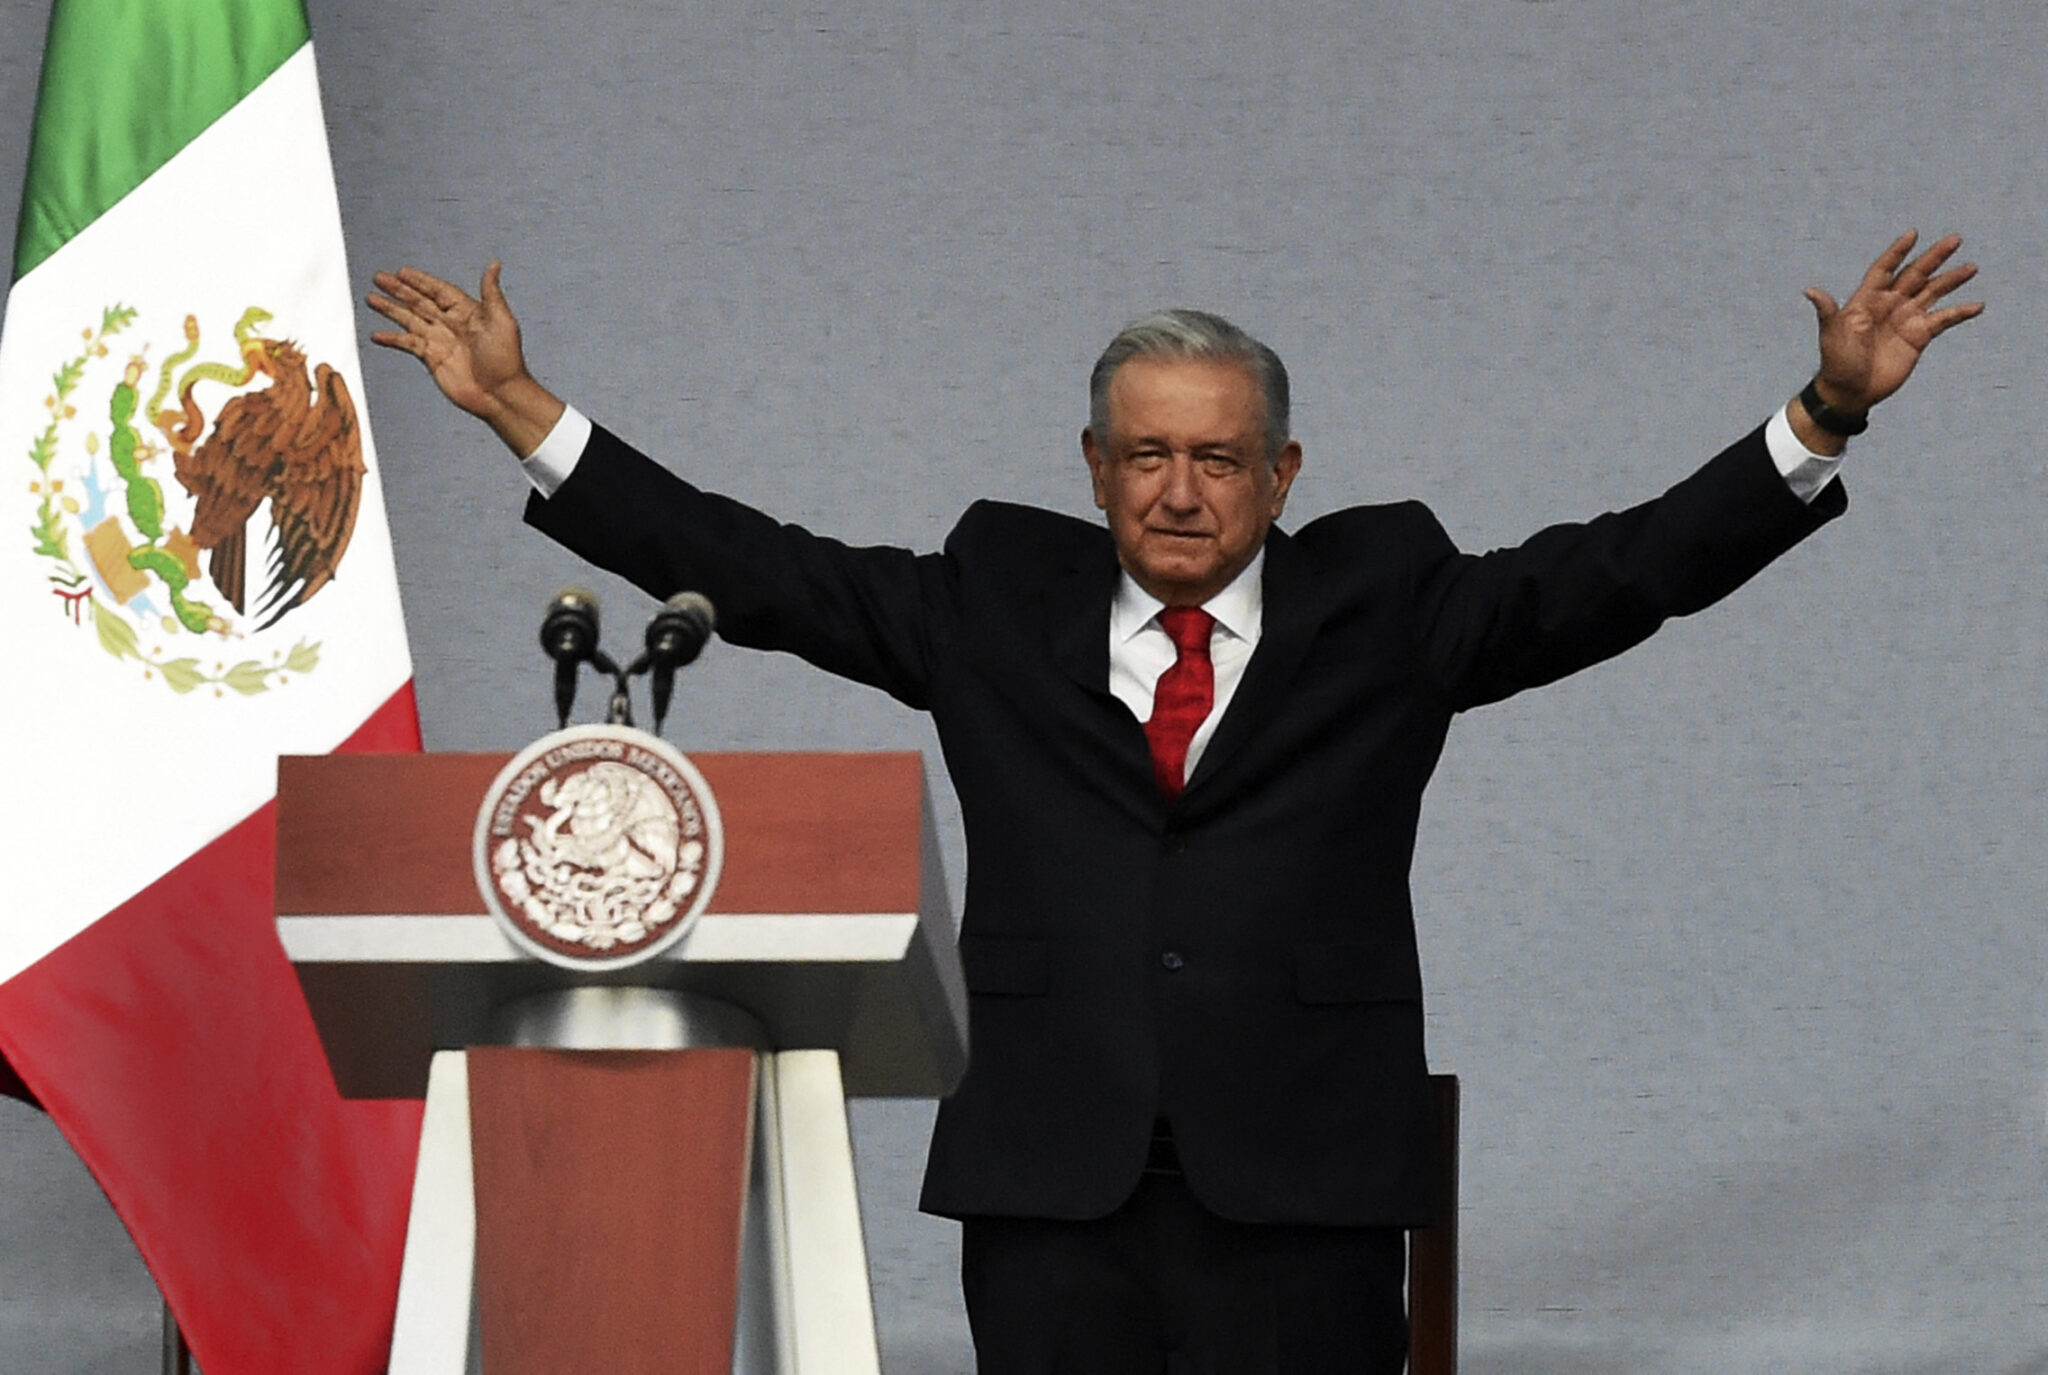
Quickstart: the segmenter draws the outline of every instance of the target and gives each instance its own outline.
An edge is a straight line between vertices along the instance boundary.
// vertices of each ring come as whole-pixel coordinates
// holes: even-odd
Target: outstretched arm
[[[485,421],[520,459],[529,456],[560,420],[565,405],[530,375],[524,362],[519,326],[500,287],[501,263],[493,261],[485,270],[477,298],[444,280],[414,268],[375,274],[376,291],[367,296],[367,304],[401,328],[372,332],[372,342],[419,357],[442,392],[459,407]]]
[[[1918,234],[1910,230],[1895,241],[1873,263],[1847,302],[1841,305],[1826,291],[1811,287],[1804,293],[1818,315],[1821,365],[1813,385],[1823,404],[1847,418],[1858,419],[1899,389],[1911,375],[1926,347],[1941,333],[1982,313],[1982,302],[1940,307],[1940,301],[1977,275],[1974,263],[1941,270],[1962,243],[1959,235],[1945,236],[1908,264]],[[1844,437],[1818,425],[1802,401],[1794,400],[1787,415],[1798,439],[1817,454],[1841,453]]]

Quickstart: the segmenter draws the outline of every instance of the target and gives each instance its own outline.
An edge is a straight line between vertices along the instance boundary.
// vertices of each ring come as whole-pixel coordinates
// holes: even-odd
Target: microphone
[[[675,672],[695,660],[704,647],[715,626],[715,610],[710,600],[698,592],[684,591],[671,597],[649,623],[646,633],[646,659],[652,670],[652,697],[656,733],[660,732],[670,702]]]
[[[555,699],[560,727],[566,728],[576,690],[578,672],[581,664],[596,657],[599,633],[598,604],[594,595],[584,588],[570,587],[562,590],[547,606],[540,632],[540,644],[555,663]]]

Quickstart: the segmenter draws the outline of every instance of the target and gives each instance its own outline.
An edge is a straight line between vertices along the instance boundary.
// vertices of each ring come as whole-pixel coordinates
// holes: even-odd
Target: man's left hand
[[[1814,382],[1822,400],[1835,410],[1858,416],[1896,392],[1911,375],[1928,343],[1950,328],[1982,313],[1982,301],[1943,307],[1936,304],[1976,275],[1976,265],[1969,263],[1944,271],[1940,270],[1962,243],[1959,235],[1947,235],[1907,264],[1918,233],[1909,231],[1893,242],[1873,263],[1846,304],[1838,305],[1830,293],[1815,287],[1804,291],[1819,317],[1821,368]]]

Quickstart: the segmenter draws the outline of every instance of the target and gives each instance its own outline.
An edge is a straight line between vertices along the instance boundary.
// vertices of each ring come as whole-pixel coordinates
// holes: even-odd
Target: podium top
[[[716,795],[731,857],[706,915],[916,912],[921,899],[922,757],[906,753],[702,753],[689,756]],[[493,752],[411,755],[286,756],[278,761],[276,910],[279,916],[391,914],[488,915],[471,868],[471,840],[479,801],[510,756]]]
[[[679,946],[614,978],[578,974],[533,960],[517,950],[488,912],[474,878],[470,844],[481,799],[509,754],[356,755],[282,758],[278,765],[276,898],[280,937],[296,967],[344,1094],[360,1097],[421,1095],[432,1051],[482,1042],[493,1010],[525,994],[584,983],[617,982],[685,989],[736,1003],[764,1021],[777,1048],[838,1048],[850,1094],[928,1096],[948,1091],[966,1065],[965,997],[920,758],[916,753],[690,754],[715,795],[725,828],[725,870],[705,912]]]

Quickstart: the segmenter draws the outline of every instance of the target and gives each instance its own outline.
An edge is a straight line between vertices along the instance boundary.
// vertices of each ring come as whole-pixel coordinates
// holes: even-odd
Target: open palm
[[[1815,384],[1828,404],[1846,412],[1863,413],[1898,390],[1911,375],[1928,344],[1946,330],[1983,312],[1982,302],[1941,307],[1936,304],[1976,275],[1974,263],[1943,271],[1942,267],[1961,245],[1960,236],[1949,234],[1908,264],[1906,260],[1918,237],[1909,230],[1879,255],[1845,305],[1817,287],[1804,292],[1819,316],[1822,364]]]
[[[486,416],[497,393],[526,372],[519,328],[500,286],[501,263],[492,262],[483,273],[479,297],[472,297],[451,283],[412,267],[374,275],[379,292],[368,297],[368,304],[402,328],[372,333],[374,343],[413,354],[424,363],[437,386],[453,403],[472,414]]]

